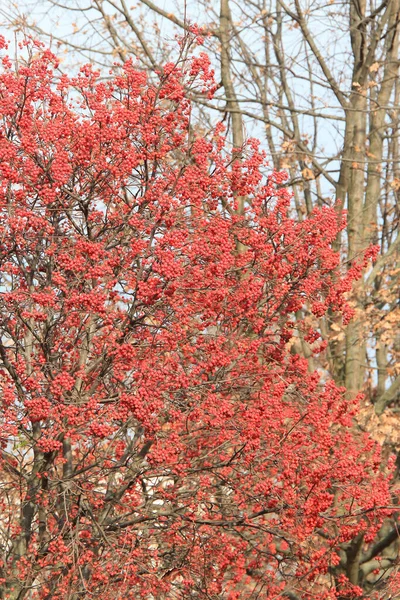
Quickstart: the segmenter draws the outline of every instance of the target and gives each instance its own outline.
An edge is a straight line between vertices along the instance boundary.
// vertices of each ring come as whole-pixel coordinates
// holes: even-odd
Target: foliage
[[[306,360],[290,351],[289,340],[302,323],[294,315],[307,302],[318,317],[330,309],[351,316],[343,297],[362,268],[356,261],[344,276],[332,243],[345,224],[333,208],[316,209],[301,223],[289,217],[290,192],[284,187],[285,173],[260,174],[266,159],[252,139],[234,161],[225,149],[223,126],[219,125],[208,138],[191,135],[191,105],[185,95],[188,88],[212,94],[214,83],[207,56],[163,67],[157,86],[127,60],[116,77],[106,82],[88,65],[75,77],[56,77],[57,59],[47,50],[29,43],[27,64],[15,65],[5,56],[0,80],[1,264],[1,537],[3,598],[200,598],[355,598],[363,594],[343,569],[346,543],[356,538],[368,548],[389,510],[389,474],[381,472],[378,446],[352,426],[358,403],[345,398],[344,389],[308,370]],[[325,349],[317,331],[302,331],[316,354]],[[237,198],[247,196],[244,214],[237,212]]]

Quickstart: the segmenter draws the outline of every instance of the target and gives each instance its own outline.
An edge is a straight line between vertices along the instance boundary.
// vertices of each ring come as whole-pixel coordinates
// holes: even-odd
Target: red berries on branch
[[[351,421],[357,406],[332,383],[307,370],[307,361],[289,350],[288,341],[304,324],[294,313],[308,306],[317,317],[329,310],[347,312],[344,296],[355,273],[341,277],[339,256],[331,246],[343,224],[334,209],[318,209],[302,223],[292,219],[285,173],[269,173],[258,143],[251,139],[233,164],[221,124],[208,136],[188,130],[193,119],[187,89],[213,90],[214,82],[207,55],[166,67],[155,85],[128,61],[117,76],[105,81],[88,65],[76,77],[58,76],[54,54],[27,44],[28,61],[18,66],[5,57],[0,78],[0,136],[1,380],[2,479],[0,521],[2,598],[203,599],[284,598],[289,591],[301,598],[353,597],[356,592],[338,566],[344,545],[358,536],[373,536],[387,513],[389,477],[380,472],[376,445],[356,432]],[[323,351],[323,339],[307,324],[303,329],[316,352]],[[243,216],[235,211],[235,196],[247,198]]]

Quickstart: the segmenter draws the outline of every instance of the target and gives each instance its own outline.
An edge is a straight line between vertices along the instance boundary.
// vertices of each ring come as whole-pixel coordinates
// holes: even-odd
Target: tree
[[[381,259],[373,277],[366,277],[352,292],[357,316],[346,330],[337,332],[338,325],[329,314],[320,321],[321,333],[329,344],[325,364],[337,383],[353,394],[362,388],[379,415],[387,407],[399,408],[399,350],[396,327],[400,319],[397,293],[399,252],[399,92],[399,0],[329,2],[292,0],[249,0],[242,3],[231,0],[200,0],[176,3],[174,10],[165,10],[158,0],[140,0],[133,5],[121,0],[43,0],[39,4],[25,1],[10,4],[4,11],[6,22],[15,28],[22,28],[73,51],[74,60],[89,58],[102,66],[111,64],[116,57],[123,61],[134,55],[147,72],[154,73],[171,53],[170,40],[174,32],[182,35],[192,21],[199,23],[204,33],[204,42],[218,72],[219,88],[213,103],[194,93],[193,100],[202,112],[203,125],[207,126],[214,113],[225,115],[234,147],[241,147],[247,130],[255,131],[267,148],[275,169],[287,168],[291,177],[287,182],[295,192],[293,206],[300,218],[312,212],[314,206],[325,206],[336,196],[348,210],[347,230],[337,241],[350,264],[371,242],[380,244]],[[298,349],[315,364],[306,342],[298,340]]]
[[[346,222],[335,208],[316,208],[302,221],[290,217],[290,193],[284,185],[286,174],[275,170],[264,176],[265,157],[254,138],[232,156],[226,145],[221,122],[208,137],[196,136],[191,127],[193,116],[187,90],[211,98],[216,86],[206,54],[186,59],[188,41],[183,39],[180,59],[161,68],[154,84],[128,60],[107,82],[88,64],[75,77],[57,74],[58,59],[38,43],[25,42],[26,61],[15,64],[5,55],[0,79],[1,263],[1,538],[1,597],[5,599],[155,598],[356,598],[367,592],[378,599],[390,580],[372,575],[377,566],[390,572],[393,586],[396,558],[384,553],[397,537],[397,528],[386,544],[373,542],[385,519],[393,514],[390,496],[391,469],[382,469],[379,446],[353,426],[357,405],[324,373],[309,373],[307,360],[292,351],[290,341],[296,328],[317,355],[326,347],[318,332],[298,317],[306,302],[320,318],[330,309],[348,321],[352,311],[343,298],[375,251],[372,247],[344,273],[333,244]]]

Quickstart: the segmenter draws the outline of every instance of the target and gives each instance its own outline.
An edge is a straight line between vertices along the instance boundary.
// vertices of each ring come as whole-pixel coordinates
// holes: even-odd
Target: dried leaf
[[[397,191],[398,190],[400,190],[400,179],[396,178],[394,178],[390,185],[391,185],[392,188]]]
[[[315,176],[313,172],[310,168],[304,168],[302,172],[302,175],[305,180],[311,180],[315,179]]]

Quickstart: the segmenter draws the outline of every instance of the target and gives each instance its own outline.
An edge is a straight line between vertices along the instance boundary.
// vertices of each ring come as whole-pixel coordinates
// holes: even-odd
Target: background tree
[[[177,63],[166,63],[154,84],[128,60],[113,78],[104,83],[90,65],[83,67],[76,77],[54,74],[59,62],[49,51],[28,43],[17,65],[5,56],[0,80],[1,260],[1,528],[1,597],[5,599],[152,598],[355,598],[366,592],[375,599],[397,589],[395,542],[398,530],[385,531],[386,519],[393,518],[391,465],[383,469],[378,445],[352,425],[358,402],[345,398],[345,389],[316,371],[309,373],[307,360],[289,349],[295,328],[317,356],[326,344],[300,315],[305,303],[321,319],[328,310],[349,320],[352,311],[343,298],[374,252],[373,248],[341,274],[339,253],[331,248],[345,224],[335,208],[318,207],[304,220],[292,219],[285,174],[274,171],[265,180],[260,170],[266,159],[253,138],[231,159],[221,122],[208,138],[192,133],[192,106],[185,94],[211,96],[215,87],[207,55],[187,59],[187,39]]]

